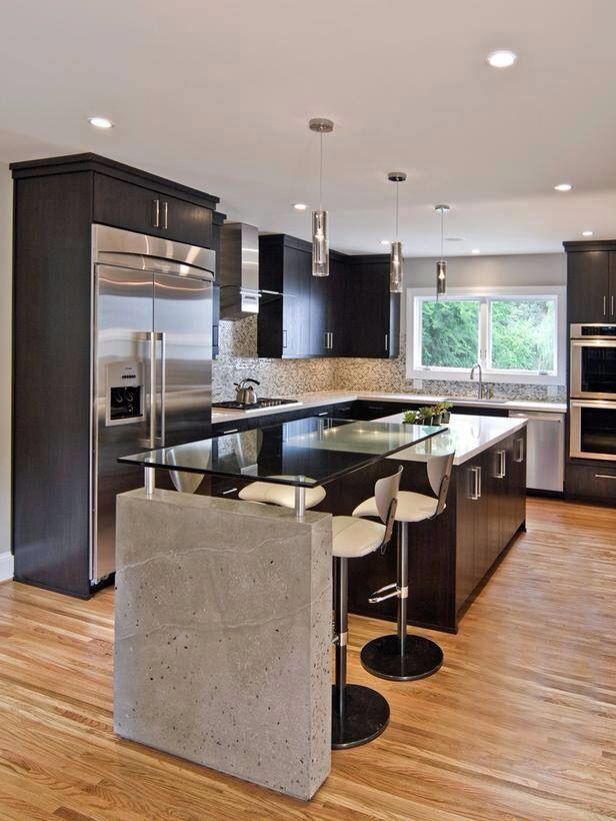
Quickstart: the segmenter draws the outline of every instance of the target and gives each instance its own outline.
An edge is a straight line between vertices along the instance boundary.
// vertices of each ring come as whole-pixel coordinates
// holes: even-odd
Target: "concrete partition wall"
[[[331,515],[309,511],[302,522],[295,519],[293,511],[231,500],[157,490],[151,499],[140,490],[118,496],[114,695],[114,729],[121,736],[302,799],[310,799],[327,776],[330,768],[331,690],[330,663],[331,621]]]

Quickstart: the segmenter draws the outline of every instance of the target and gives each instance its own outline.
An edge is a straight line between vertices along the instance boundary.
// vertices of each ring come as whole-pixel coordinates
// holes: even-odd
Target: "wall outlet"
[[[423,386],[423,380],[421,379],[415,378],[417,379],[413,379],[413,388],[417,390],[421,390]]]

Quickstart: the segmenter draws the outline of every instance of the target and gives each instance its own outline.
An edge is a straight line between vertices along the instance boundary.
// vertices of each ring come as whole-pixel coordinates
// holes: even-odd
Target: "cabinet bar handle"
[[[385,351],[388,352],[389,350],[389,336],[387,332],[385,335]]]
[[[327,416],[328,412],[329,411],[324,411],[319,413],[318,412],[317,416],[322,417]]]
[[[287,347],[287,330],[283,330],[283,343],[282,347],[285,348]]]
[[[330,350],[333,350],[333,336],[334,336],[333,332],[330,332]]]
[[[233,487],[231,488],[230,488],[221,492],[221,495],[228,495],[237,491],[237,487]]]
[[[169,229],[168,228],[168,203],[165,201],[163,201],[163,213],[162,228],[165,230]]]
[[[595,474],[595,478],[608,479],[612,480],[616,480],[616,475],[602,474]]]
[[[157,228],[160,227],[160,203],[159,199],[152,200],[153,208],[153,227]]]
[[[515,458],[515,460],[518,464],[524,461],[524,438],[520,438],[515,440],[518,448],[518,454]]]
[[[614,295],[611,295],[611,314],[613,317],[614,313]]]
[[[222,431],[222,435],[236,433],[240,430],[236,428],[234,429],[229,429]]]
[[[604,295],[603,300],[603,315],[606,316],[607,314],[607,297],[608,296]]]
[[[481,467],[471,467],[470,472],[472,479],[472,485],[469,494],[469,498],[472,500],[478,500],[481,495]]]
[[[506,477],[506,450],[501,450],[497,452],[499,461],[499,465],[498,472],[496,478],[502,479]]]

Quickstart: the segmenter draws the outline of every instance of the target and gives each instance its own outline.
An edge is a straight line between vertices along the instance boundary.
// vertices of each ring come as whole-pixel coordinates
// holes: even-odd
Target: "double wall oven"
[[[570,457],[616,461],[616,324],[571,324],[570,329]]]

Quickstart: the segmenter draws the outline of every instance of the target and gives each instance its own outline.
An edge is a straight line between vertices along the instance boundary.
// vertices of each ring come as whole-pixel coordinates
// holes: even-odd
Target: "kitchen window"
[[[481,364],[484,375],[493,381],[547,384],[564,384],[565,326],[564,288],[552,286],[548,288],[528,287],[520,288],[452,289],[437,301],[433,289],[407,289],[407,379],[466,379],[471,368],[477,361]]]

